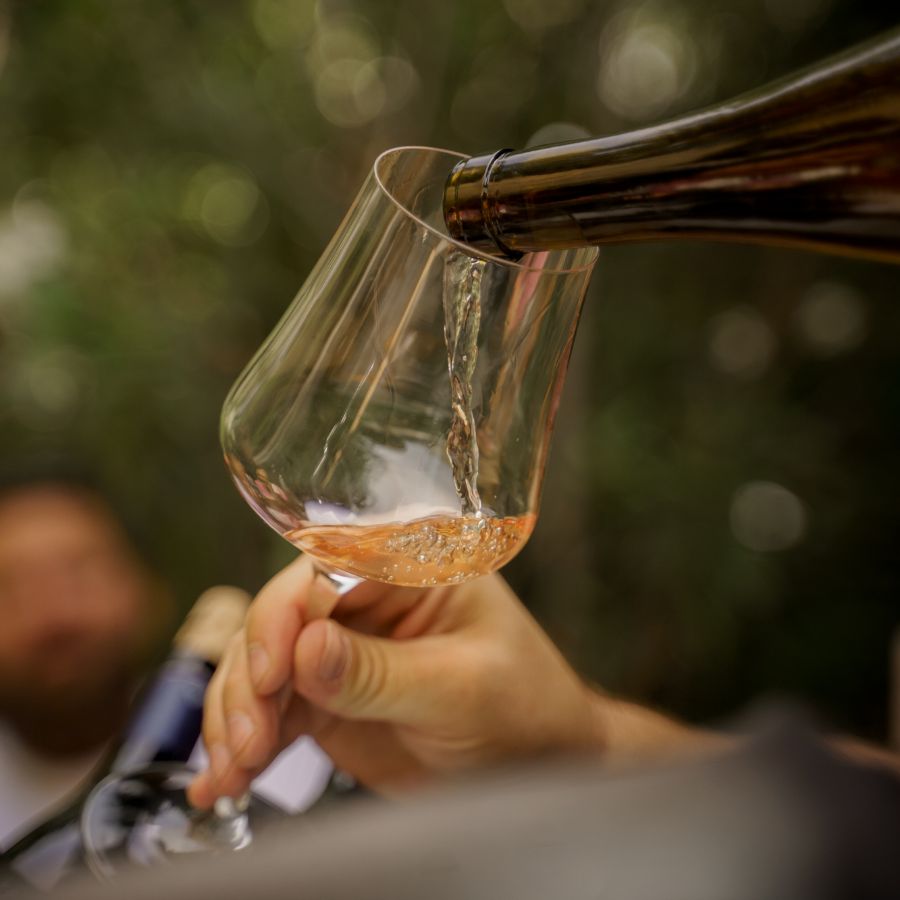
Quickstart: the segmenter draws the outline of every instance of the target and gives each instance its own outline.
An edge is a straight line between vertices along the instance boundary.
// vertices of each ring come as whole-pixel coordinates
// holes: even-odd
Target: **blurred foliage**
[[[115,495],[143,521],[156,562],[186,601],[209,583],[231,581],[256,589],[293,551],[256,521],[232,489],[219,456],[216,418],[227,389],[303,280],[379,150],[399,144],[430,144],[473,152],[624,130],[746,90],[896,23],[888,5],[835,0],[631,0],[595,4],[582,0],[400,0],[123,3],[43,1],[0,4],[0,428],[3,463],[56,450],[92,461]],[[805,698],[838,725],[877,736],[884,727],[888,640],[898,621],[898,431],[900,427],[900,321],[896,269],[794,252],[696,245],[604,249],[577,344],[536,535],[508,576],[583,672],[609,687],[696,719],[722,716],[761,692],[784,689]]]

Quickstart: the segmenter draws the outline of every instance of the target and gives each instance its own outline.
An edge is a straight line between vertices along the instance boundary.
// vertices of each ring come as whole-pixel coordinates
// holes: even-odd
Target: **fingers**
[[[267,760],[274,751],[278,741],[280,712],[278,696],[260,697],[253,688],[248,671],[248,656],[245,650],[243,635],[239,634],[227,656],[220,688],[221,713],[214,718],[215,726],[220,729],[224,722],[225,732],[215,735],[217,741],[224,741],[232,758],[238,766],[247,769],[255,768]]]
[[[312,622],[304,628],[297,642],[294,660],[294,688],[315,706],[347,718],[381,720],[413,726],[432,720],[440,708],[448,670],[444,642],[441,637],[424,637],[416,641],[396,641],[359,634],[331,620]]]
[[[377,602],[372,602],[365,605],[356,605],[357,597],[353,596],[354,604],[349,610],[342,600],[335,612],[334,618],[343,625],[354,631],[373,635],[392,636],[397,625],[411,615],[412,611],[424,602],[422,591],[408,588],[397,588],[386,594]]]
[[[251,780],[282,748],[285,735],[294,735],[310,727],[306,701],[292,702],[289,696],[294,644],[303,624],[315,618],[330,614],[338,598],[337,589],[323,576],[317,576],[309,558],[302,557],[281,572],[264,587],[249,610],[245,628],[233,641],[209,685],[204,705],[203,736],[210,758],[210,771],[197,778],[189,792],[190,801],[199,806],[208,806],[218,795],[235,796],[246,790]]]
[[[212,807],[219,795],[214,785],[212,773],[208,770],[200,773],[189,786],[186,791],[187,798],[191,805],[198,809],[208,809]]]
[[[337,768],[350,773],[362,783],[377,788],[380,793],[403,789],[419,784],[425,780],[428,769],[405,745],[395,729],[378,722],[340,720],[334,719],[334,726],[315,739],[332,760]]]
[[[237,796],[246,790],[257,771],[278,752],[280,735],[278,697],[259,698],[249,682],[243,634],[239,633],[232,641],[208,687],[204,703],[203,738],[210,757],[210,772],[190,789],[189,798],[196,805],[207,806],[219,795]]]
[[[312,708],[304,698],[291,693],[283,705],[280,734],[273,749],[259,765],[248,769],[240,766],[231,755],[224,759],[210,754],[211,765],[215,759],[215,767],[202,772],[197,776],[187,790],[188,801],[194,806],[201,809],[210,808],[220,796],[238,797],[249,790],[252,782],[278,755],[281,751],[303,735],[325,736],[330,733],[335,723],[334,717],[323,711]],[[209,699],[221,710],[217,695]],[[209,735],[214,733],[210,728]]]
[[[263,696],[273,694],[289,681],[292,668],[294,644],[304,623],[313,619],[329,615],[338,599],[337,591],[327,578],[316,574],[311,558],[302,555],[297,561],[288,566],[266,584],[253,602],[247,615],[246,630],[248,676],[256,692]]]

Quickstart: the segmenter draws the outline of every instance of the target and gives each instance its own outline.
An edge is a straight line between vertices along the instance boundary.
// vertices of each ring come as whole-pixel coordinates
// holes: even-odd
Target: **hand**
[[[220,795],[236,796],[247,790],[252,779],[301,734],[311,734],[339,767],[374,789],[388,791],[434,774],[545,752],[577,752],[597,745],[595,696],[579,678],[501,578],[495,574],[459,586],[415,589],[365,582],[340,598],[327,578],[316,574],[311,559],[302,556],[267,584],[250,607],[244,631],[236,637],[211,682],[206,697],[203,732],[212,768],[198,776],[188,792],[192,804],[206,808]]]

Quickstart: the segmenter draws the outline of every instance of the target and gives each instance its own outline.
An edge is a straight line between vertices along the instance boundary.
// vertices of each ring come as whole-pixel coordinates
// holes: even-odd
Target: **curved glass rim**
[[[568,267],[536,266],[487,253],[454,238],[431,225],[412,212],[391,192],[382,179],[379,169],[386,158],[410,151],[424,151],[441,154],[458,159],[468,159],[466,154],[435,147],[416,145],[410,145],[391,148],[380,153],[374,162],[372,171],[378,187],[399,210],[441,241],[454,246],[467,255],[482,259],[494,264],[530,272],[550,274],[575,274],[592,269],[599,255],[599,249],[595,247],[585,248],[592,256],[585,264]],[[557,255],[565,251],[553,250],[546,252]]]

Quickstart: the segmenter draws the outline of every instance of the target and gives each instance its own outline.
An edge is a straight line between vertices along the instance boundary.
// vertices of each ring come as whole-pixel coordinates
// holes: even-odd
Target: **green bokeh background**
[[[227,389],[290,300],[338,222],[377,153],[391,145],[424,144],[473,152],[627,130],[749,89],[897,23],[889,5],[845,0],[624,0],[596,3],[585,0],[399,0],[122,3],[49,1],[0,4],[0,461],[58,452],[89,460],[146,534],[154,560],[185,604],[205,586],[226,580],[254,590],[294,552],[251,515],[227,480],[217,442],[217,414]],[[716,720],[763,693],[788,692],[808,702],[835,726],[880,738],[886,724],[888,645],[898,621],[898,440],[900,404],[898,269],[792,251],[688,244],[603,249],[579,334],[534,539],[506,574],[582,673],[609,688],[696,720]],[[741,491],[764,481],[784,491],[741,513]],[[784,550],[751,549],[772,528]]]

